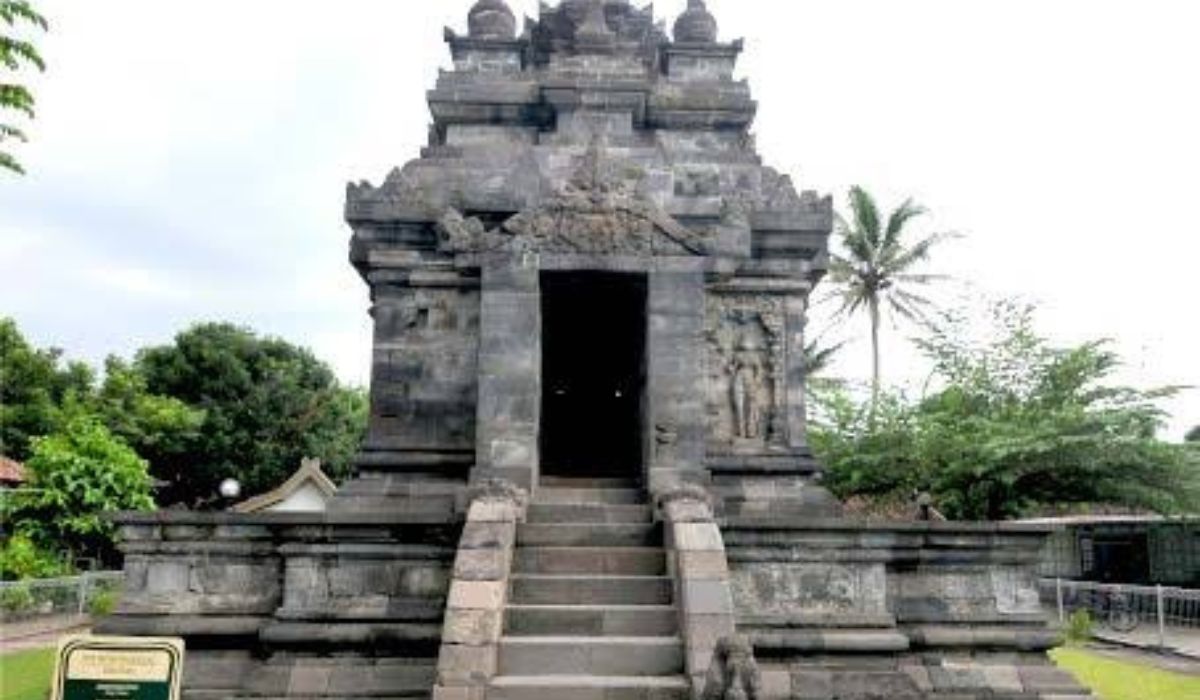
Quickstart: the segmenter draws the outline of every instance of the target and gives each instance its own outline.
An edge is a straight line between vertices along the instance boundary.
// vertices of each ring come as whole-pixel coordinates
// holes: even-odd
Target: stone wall
[[[160,512],[119,518],[126,573],[125,593],[114,615],[98,623],[97,632],[106,634],[182,636],[186,641],[185,697],[194,699],[288,697],[428,697],[433,680],[452,563],[461,527],[446,518],[408,514],[373,516],[301,514],[238,515]]]
[[[872,524],[841,520],[759,518],[732,518],[723,526],[739,632],[750,637],[759,662],[763,697],[820,700],[859,698],[1082,698],[1090,696],[1067,674],[1053,668],[1044,652],[1059,642],[1037,600],[1036,577],[1038,550],[1047,531],[1035,527],[1006,524],[926,522]]]

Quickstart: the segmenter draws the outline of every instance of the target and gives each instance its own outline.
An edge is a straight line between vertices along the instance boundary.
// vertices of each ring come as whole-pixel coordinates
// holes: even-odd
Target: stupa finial
[[[718,26],[715,18],[709,11],[704,0],[689,0],[687,9],[679,16],[674,25],[674,37],[676,42],[683,43],[715,43],[718,35]]]
[[[491,40],[512,40],[516,34],[516,17],[504,0],[478,0],[469,12],[468,19],[469,36],[474,39]]]

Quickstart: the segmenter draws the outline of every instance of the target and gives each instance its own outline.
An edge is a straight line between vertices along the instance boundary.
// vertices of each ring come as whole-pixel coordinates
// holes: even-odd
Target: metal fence
[[[119,595],[123,578],[122,571],[109,572],[90,572],[77,576],[69,577],[0,582],[0,622],[12,622],[28,620],[40,617],[64,615],[101,615],[110,613]]]
[[[1156,634],[1159,646],[1166,646],[1167,633],[1180,629],[1200,629],[1200,590],[1158,586],[1143,586],[1074,581],[1062,579],[1041,579],[1039,587],[1043,604],[1056,612],[1059,623],[1066,624],[1071,616],[1080,610],[1088,612],[1094,625],[1101,630],[1119,634],[1129,634],[1137,630],[1142,633]]]

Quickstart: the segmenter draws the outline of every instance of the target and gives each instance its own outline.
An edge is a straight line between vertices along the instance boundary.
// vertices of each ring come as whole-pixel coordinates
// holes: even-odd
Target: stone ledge
[[[339,646],[343,645],[366,646],[373,648],[420,648],[433,653],[437,650],[443,627],[439,624],[371,622],[353,623],[342,622],[336,625],[316,622],[277,622],[265,626],[260,633],[262,641],[269,644],[311,646]]]
[[[851,654],[873,654],[908,651],[909,647],[909,638],[897,631],[871,630],[835,630],[772,632],[755,632],[750,636],[755,649],[763,651],[765,655],[777,654],[783,652],[806,652],[828,651]]]
[[[1049,526],[1010,522],[940,521],[908,521],[884,522],[842,518],[792,518],[784,519],[758,515],[752,516],[731,516],[724,518],[721,524],[722,531],[779,531],[810,532],[828,531],[843,532],[894,532],[904,534],[914,533],[959,534],[975,535],[988,534],[1044,535],[1052,533],[1053,528]]]
[[[256,636],[269,622],[269,618],[261,616],[164,615],[119,614],[101,619],[94,626],[94,631],[99,634],[126,636]]]
[[[122,512],[111,514],[108,519],[118,525],[254,526],[277,527],[304,526],[374,526],[437,525],[451,524],[462,519],[451,513],[428,512],[354,513],[287,513],[281,512],[257,513],[207,512],[162,510],[150,512]]]

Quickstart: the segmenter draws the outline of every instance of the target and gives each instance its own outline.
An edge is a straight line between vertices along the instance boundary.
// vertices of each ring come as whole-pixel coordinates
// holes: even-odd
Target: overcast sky
[[[341,218],[346,180],[380,180],[391,167],[417,156],[429,123],[424,94],[447,59],[441,27],[464,29],[469,0],[344,0],[334,3],[287,0],[39,0],[54,27],[42,43],[50,70],[36,82],[40,115],[20,156],[31,174],[22,179],[0,174],[0,315],[13,315],[33,341],[91,361],[167,340],[182,327],[199,320],[231,320],[311,346],[349,382],[367,383],[370,341],[366,291],[345,259],[349,232]],[[1020,295],[1040,305],[1040,328],[1062,343],[1110,336],[1129,363],[1123,378],[1143,384],[1200,383],[1197,259],[1200,255],[1200,91],[1198,87],[1200,2],[1172,0],[709,0],[724,39],[746,38],[742,69],[761,105],[755,131],[766,162],[792,175],[800,187],[843,196],[850,183],[862,183],[890,205],[911,194],[933,211],[927,230],[955,229],[966,236],[938,253],[935,268],[960,280],[940,295]],[[919,382],[926,371],[899,330],[885,335],[885,371],[893,381]],[[862,318],[829,334],[856,339],[837,370],[864,377],[869,365]],[[1173,402],[1172,437],[1200,421],[1200,391]],[[686,0],[657,2],[660,16],[672,22]],[[518,14],[536,14],[536,0],[511,2]]]

